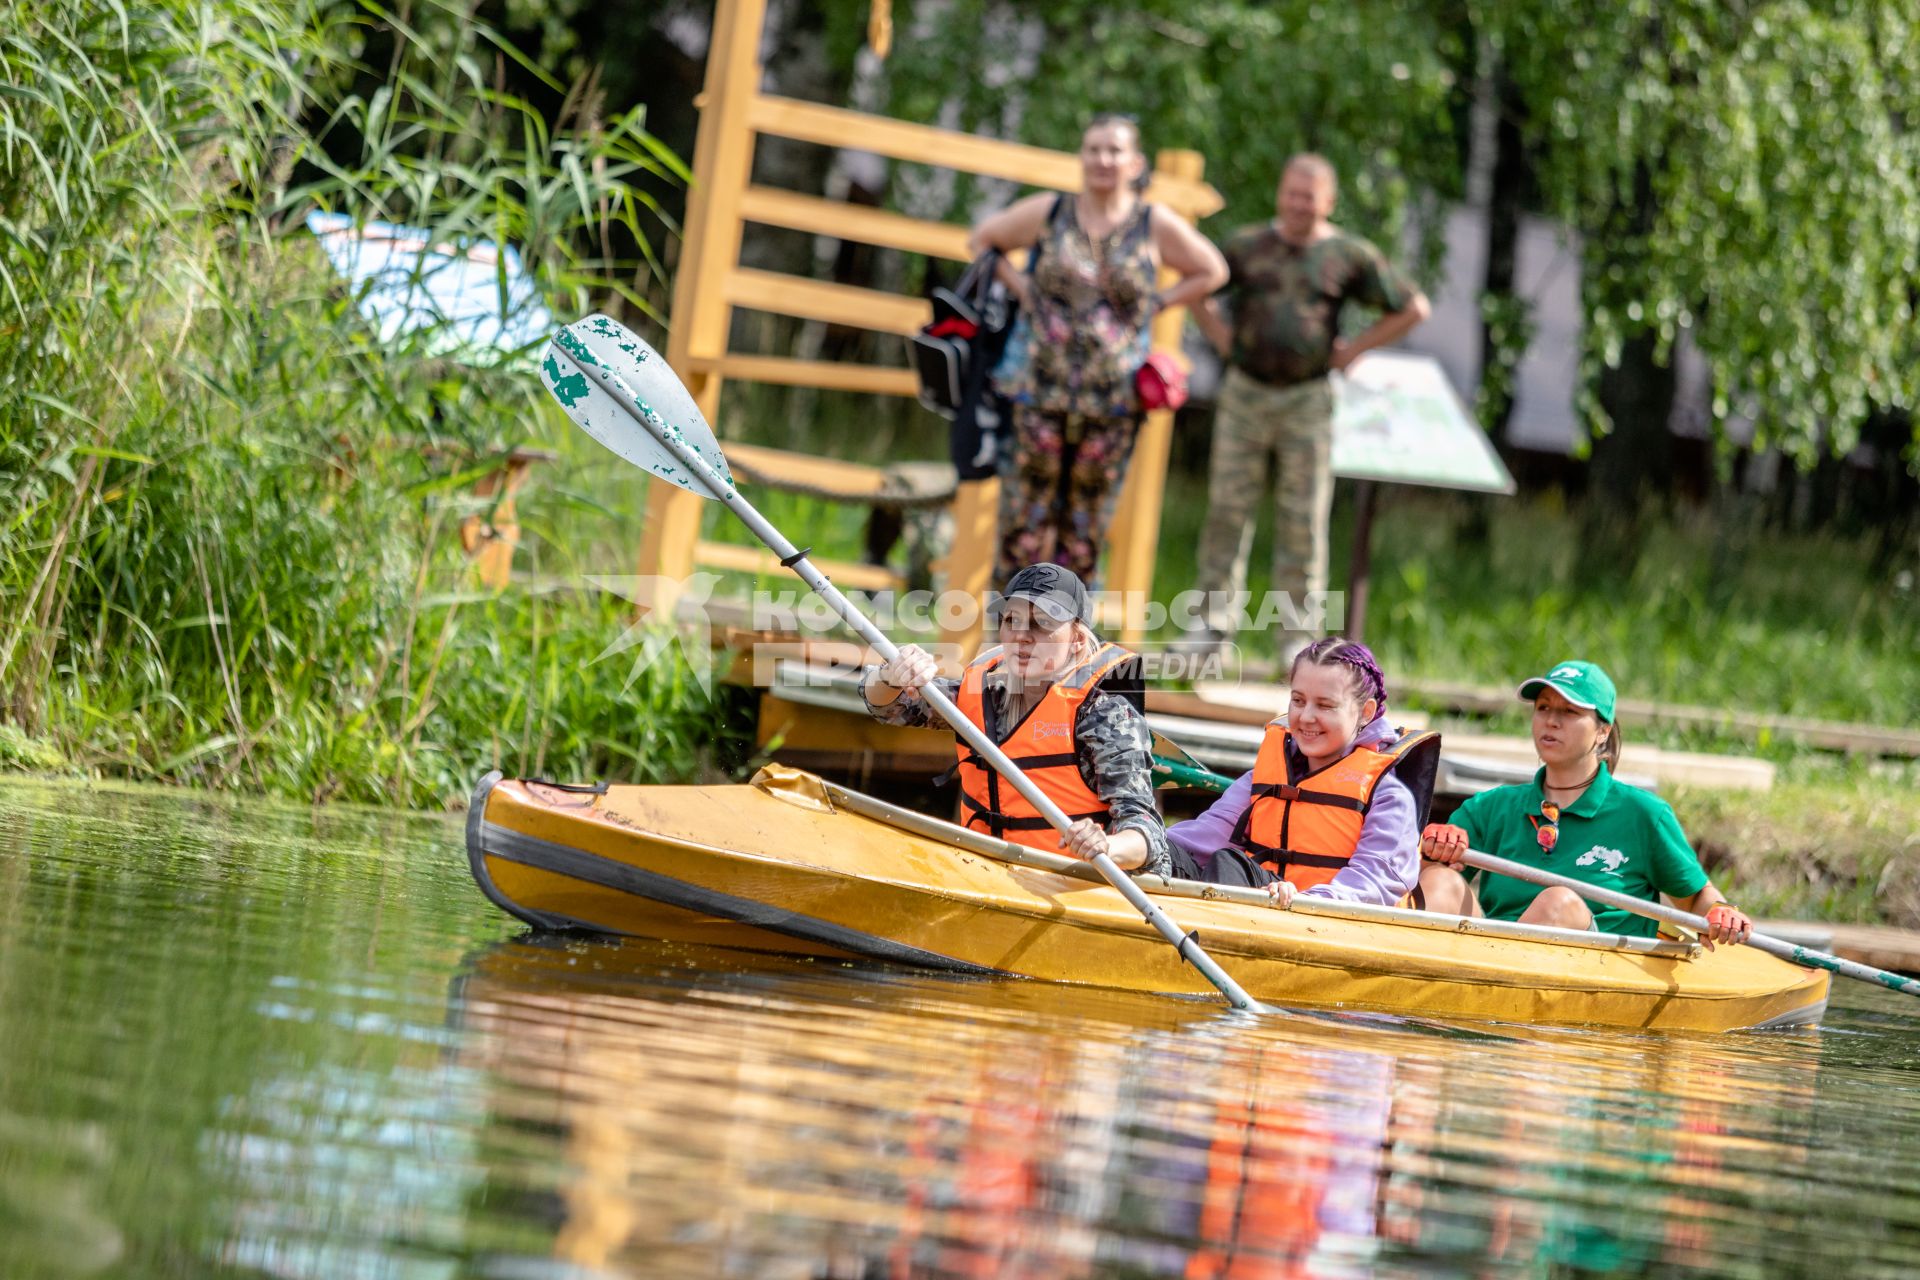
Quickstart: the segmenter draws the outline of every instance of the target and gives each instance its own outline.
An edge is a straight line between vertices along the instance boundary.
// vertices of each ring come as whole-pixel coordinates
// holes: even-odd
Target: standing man
[[[1232,595],[1245,589],[1258,501],[1264,494],[1269,455],[1277,468],[1271,590],[1285,593],[1304,614],[1311,593],[1327,590],[1333,403],[1329,372],[1345,369],[1363,353],[1401,338],[1430,315],[1428,299],[1371,244],[1331,224],[1338,184],[1332,165],[1318,154],[1300,153],[1288,160],[1278,189],[1276,218],[1237,230],[1223,246],[1231,277],[1223,293],[1233,309],[1230,322],[1209,298],[1192,312],[1203,333],[1229,363],[1218,400],[1209,472],[1209,510],[1199,549],[1200,588],[1209,593],[1207,625],[1216,645],[1230,641],[1236,626]],[[1349,300],[1380,310],[1382,318],[1350,341],[1339,336],[1340,313]],[[1319,633],[1304,626],[1279,636],[1281,666]]]

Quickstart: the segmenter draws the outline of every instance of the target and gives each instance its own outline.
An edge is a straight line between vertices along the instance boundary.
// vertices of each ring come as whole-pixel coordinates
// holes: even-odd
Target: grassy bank
[[[1827,762],[1791,767],[1771,792],[1754,794],[1679,788],[1670,796],[1705,864],[1731,897],[1754,914],[1844,922],[1887,923],[1920,929],[1920,772]]]
[[[556,126],[487,78],[507,46],[462,10],[428,3],[393,22],[374,7],[244,0],[166,0],[131,11],[105,0],[49,0],[0,37],[0,79],[35,89],[0,98],[0,218],[10,229],[0,270],[0,518],[0,765],[46,766],[317,799],[339,797],[407,805],[456,803],[486,767],[574,776],[689,778],[739,746],[727,694],[710,694],[669,661],[633,675],[597,659],[630,621],[624,601],[584,591],[492,598],[477,592],[452,534],[464,516],[489,514],[472,487],[508,447],[558,432],[562,421],[524,361],[470,352],[452,359],[445,332],[379,339],[301,221],[314,208],[421,225],[431,245],[515,243],[554,310],[571,315],[618,297],[641,309],[660,282],[649,274],[647,183],[675,179],[678,164],[647,136],[638,116],[587,119],[576,105]]]

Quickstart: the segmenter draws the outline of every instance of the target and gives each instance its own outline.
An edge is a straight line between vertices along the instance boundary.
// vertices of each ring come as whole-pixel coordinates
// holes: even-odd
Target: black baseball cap
[[[1002,594],[1002,600],[1024,598],[1056,623],[1076,620],[1092,625],[1092,603],[1086,587],[1076,574],[1062,566],[1051,563],[1039,563],[1021,569],[1012,576]]]

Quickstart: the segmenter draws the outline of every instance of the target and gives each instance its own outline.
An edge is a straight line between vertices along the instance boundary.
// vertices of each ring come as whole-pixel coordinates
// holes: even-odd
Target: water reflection
[[[779,962],[651,945],[510,942],[476,956],[459,992],[472,1062],[496,1080],[498,1119],[555,1134],[567,1153],[552,1256],[595,1273],[667,1275],[1259,1277],[1380,1274],[1725,1273],[1750,1255],[1813,1258],[1811,1223],[1782,1233],[1764,1225],[1768,1215],[1805,1208],[1822,1040],[1815,1034],[1683,1039],[1537,1030],[1509,1038],[1420,1036],[1370,1020],[1285,1019],[1253,1025],[1207,1006],[1025,983],[965,982],[865,973],[801,976]],[[1917,1215],[1909,1202],[1899,1221],[1902,1257]]]
[[[161,793],[4,784],[0,798],[0,1276],[575,1277],[1911,1276],[1920,1273],[1920,1179],[1908,1154],[1920,1140],[1920,1019],[1902,996],[1841,988],[1820,1032],[1665,1037],[1315,1015],[1247,1019],[1206,1003],[1016,981],[980,981],[641,942],[519,938],[466,880],[456,823],[353,810],[310,811]]]

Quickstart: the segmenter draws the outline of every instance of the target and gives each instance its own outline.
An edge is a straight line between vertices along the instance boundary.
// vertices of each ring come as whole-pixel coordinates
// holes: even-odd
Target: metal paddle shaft
[[[1703,917],[1657,902],[1645,900],[1481,852],[1468,850],[1463,858],[1467,865],[1543,886],[1568,888],[1587,901],[1618,907],[1651,919],[1676,924],[1705,935],[1709,924]],[[1920,996],[1920,981],[1754,932],[1745,944],[1787,961],[1873,983],[1911,996]]]
[[[606,317],[594,315],[561,332],[549,347],[544,370],[549,387],[577,422],[620,455],[677,485],[719,500],[812,589],[886,661],[897,656],[898,648],[773,526],[688,441],[711,442],[712,436],[695,408],[691,421],[668,422],[660,411],[661,396],[640,397],[630,382],[656,382],[664,376],[684,398],[684,387],[646,343]],[[1208,956],[1192,934],[1183,933],[1104,852],[1089,861],[1237,1010],[1263,1009]],[[934,685],[920,691],[925,701],[1064,836],[1072,824],[1065,813]],[[651,465],[640,442],[618,436],[622,423],[605,412],[607,400],[686,470]],[[612,342],[614,350],[595,349],[599,342]]]

